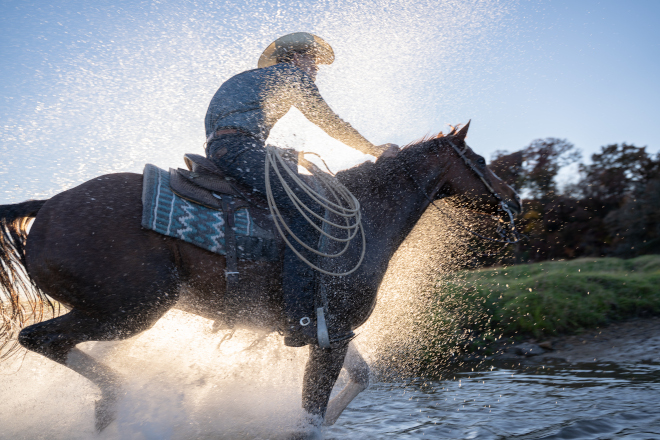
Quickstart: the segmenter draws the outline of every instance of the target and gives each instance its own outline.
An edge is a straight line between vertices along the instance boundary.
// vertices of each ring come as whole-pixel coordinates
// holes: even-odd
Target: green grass
[[[446,324],[448,319],[454,321],[466,331],[472,333],[471,341],[482,340],[487,344],[489,337],[504,336],[531,336],[539,338],[560,334],[574,333],[622,319],[660,314],[660,255],[648,255],[628,260],[613,258],[586,258],[562,262],[549,262],[464,272],[444,277],[438,281],[434,295],[434,308],[431,318],[434,326]]]

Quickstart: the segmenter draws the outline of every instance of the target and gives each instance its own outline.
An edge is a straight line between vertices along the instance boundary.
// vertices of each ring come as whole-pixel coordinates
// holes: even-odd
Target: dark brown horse
[[[84,341],[103,341],[129,338],[151,327],[169,308],[176,307],[222,323],[225,294],[225,258],[181,241],[141,228],[141,210],[142,175],[120,173],[98,177],[47,200],[0,206],[2,229],[0,280],[3,296],[17,299],[18,263],[23,265],[34,288],[69,307],[67,314],[23,328],[18,338],[20,344],[70,368],[95,383],[103,393],[96,410],[96,427],[100,430],[113,420],[122,382],[117,374],[75,346]],[[360,268],[349,276],[323,278],[329,302],[328,326],[340,332],[346,332],[363,325],[374,309],[378,289],[392,256],[414,226],[432,200],[450,196],[461,197],[479,210],[493,214],[504,211],[520,213],[521,205],[516,193],[489,170],[483,158],[472,151],[464,142],[467,126],[459,131],[416,143],[404,148],[395,158],[384,158],[338,173],[337,178],[360,200],[368,252]],[[355,349],[344,340],[325,350],[312,345],[304,376],[303,406],[313,423],[333,423],[345,407],[368,384],[368,368]],[[243,261],[239,263],[244,307],[232,318],[237,326],[265,329],[277,328],[281,322],[280,264]],[[329,396],[343,364],[352,380],[329,405]],[[3,311],[17,315],[18,301],[3,305]],[[348,265],[358,256],[360,249],[356,243],[349,251]],[[28,236],[25,219],[36,216]]]

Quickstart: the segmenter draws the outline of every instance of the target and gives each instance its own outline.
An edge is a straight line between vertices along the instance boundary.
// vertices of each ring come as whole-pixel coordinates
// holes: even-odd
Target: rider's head
[[[278,62],[289,62],[295,66],[302,70],[306,73],[315,81],[318,70],[318,65],[316,61],[316,57],[312,54],[308,52],[292,52],[290,57],[284,60]]]
[[[318,64],[331,64],[334,60],[334,54],[332,49],[329,44],[319,37],[305,32],[289,34],[279,38],[268,46],[259,59],[258,66],[260,68],[271,66],[278,63],[291,63],[305,72],[315,79],[318,68]]]

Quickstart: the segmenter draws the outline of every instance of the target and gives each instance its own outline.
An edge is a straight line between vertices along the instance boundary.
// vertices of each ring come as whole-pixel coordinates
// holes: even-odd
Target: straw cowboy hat
[[[309,53],[315,56],[317,64],[331,64],[334,60],[334,52],[330,45],[321,38],[312,34],[304,32],[296,32],[280,37],[268,46],[261,55],[258,62],[258,67],[262,68],[274,65],[282,58],[290,52],[294,52]]]

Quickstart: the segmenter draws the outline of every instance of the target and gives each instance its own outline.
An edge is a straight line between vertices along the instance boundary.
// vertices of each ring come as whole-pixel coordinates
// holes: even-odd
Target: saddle
[[[266,202],[260,194],[254,194],[250,188],[243,187],[229,177],[209,159],[197,154],[184,154],[184,161],[188,169],[170,169],[169,174],[170,189],[179,197],[211,209],[222,210],[225,223],[224,233],[226,258],[227,311],[223,322],[217,321],[214,330],[222,328],[234,328],[232,308],[239,308],[241,299],[238,268],[237,247],[237,240],[234,228],[234,213],[237,208],[249,207],[250,216],[259,227],[270,233],[277,243],[281,255],[285,244],[277,231]],[[314,164],[306,160],[294,151],[284,151],[283,156],[294,163],[303,165],[308,169],[318,170]],[[215,156],[226,154],[226,149],[221,149]],[[322,314],[317,319],[325,325],[325,319]],[[352,337],[353,333],[349,332],[344,337]]]
[[[203,156],[195,154],[186,154],[183,159],[188,169],[170,169],[170,187],[175,194],[185,199],[212,209],[222,210],[222,195],[233,197],[234,208],[246,206],[254,202],[245,195],[245,191],[241,191],[235,183],[231,182],[215,164]]]
[[[197,154],[184,154],[184,161],[188,169],[170,169],[169,173],[170,181],[170,189],[179,197],[208,208],[222,211],[226,227],[224,229],[226,266],[225,275],[228,295],[231,291],[236,295],[239,290],[238,253],[238,244],[249,245],[244,242],[238,243],[235,231],[234,214],[237,208],[249,207],[250,218],[261,228],[272,233],[272,237],[277,237],[266,201],[261,197],[250,193],[249,188],[243,188],[229,177],[209,159]],[[233,324],[229,313],[224,324],[231,328]],[[282,248],[283,242],[278,247]]]

